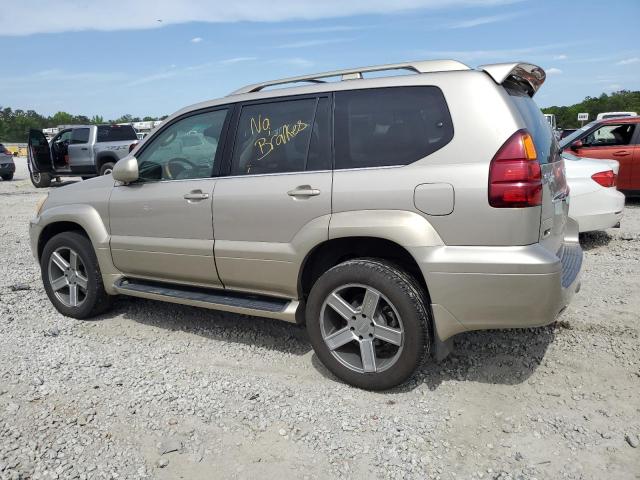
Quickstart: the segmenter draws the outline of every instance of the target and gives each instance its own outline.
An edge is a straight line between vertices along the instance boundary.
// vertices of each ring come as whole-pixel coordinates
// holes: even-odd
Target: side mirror
[[[138,164],[137,159],[133,156],[127,156],[116,163],[113,169],[112,174],[114,180],[121,182],[125,184],[135,182],[139,177]]]
[[[583,143],[581,140],[577,140],[573,142],[572,141],[571,147],[570,145],[571,150],[576,151],[583,147]]]

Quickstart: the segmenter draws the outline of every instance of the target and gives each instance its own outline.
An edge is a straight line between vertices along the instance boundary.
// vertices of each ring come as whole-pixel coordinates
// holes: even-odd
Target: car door
[[[599,127],[586,134],[581,140],[582,146],[575,150],[577,156],[600,159],[613,159],[618,161],[620,165],[618,180],[618,188],[622,190],[632,190],[632,169],[634,148],[632,142],[634,136],[636,124],[630,123],[621,123],[612,124],[608,123]]]
[[[81,127],[72,129],[70,141],[68,146],[69,164],[72,170],[78,171],[81,173],[87,173],[95,171],[92,149],[91,146],[93,143],[90,138],[91,134],[91,129],[88,127]]]
[[[631,177],[629,184],[629,189],[631,190],[640,191],[640,128],[639,124],[636,124],[635,131],[635,137],[632,141],[633,152],[632,156]]]
[[[139,179],[131,184],[115,186],[110,199],[111,252],[115,266],[127,275],[164,281],[209,286],[221,286],[215,265],[212,214],[212,199],[221,157],[223,140],[227,129],[229,108],[221,107],[187,114],[168,123],[150,138],[136,155],[139,169]],[[193,147],[192,135],[200,140],[198,148]]]
[[[331,163],[330,96],[273,99],[243,104],[236,113],[233,148],[227,156],[228,175],[219,179],[216,185],[213,208],[216,263],[220,277],[226,288],[296,298],[299,267],[308,251],[315,245],[327,239],[331,205],[332,174]]]
[[[53,172],[53,164],[51,152],[48,142],[42,131],[35,129],[30,129],[28,141],[28,163],[30,171],[34,173],[49,173]]]

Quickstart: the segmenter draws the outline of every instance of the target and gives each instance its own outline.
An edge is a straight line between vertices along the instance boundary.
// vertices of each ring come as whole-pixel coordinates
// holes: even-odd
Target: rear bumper
[[[607,229],[616,226],[622,219],[625,202],[625,195],[614,188],[601,188],[590,193],[573,197],[571,199],[569,215],[579,224],[579,231],[584,232]]]
[[[546,325],[553,322],[579,289],[583,252],[576,238],[566,239],[561,249],[554,255],[538,244],[518,247],[439,247],[414,253],[425,277],[431,299],[436,331],[439,340],[443,341],[460,332],[471,330],[503,328],[522,328]]]

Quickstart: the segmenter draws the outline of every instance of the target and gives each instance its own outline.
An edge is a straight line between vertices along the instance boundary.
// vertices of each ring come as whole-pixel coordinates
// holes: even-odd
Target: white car
[[[569,216],[578,222],[580,232],[599,230],[618,226],[622,217],[626,197],[616,189],[616,182],[620,163],[614,160],[591,159],[578,157],[565,152],[561,155],[564,160],[567,181],[570,189],[570,199]]]

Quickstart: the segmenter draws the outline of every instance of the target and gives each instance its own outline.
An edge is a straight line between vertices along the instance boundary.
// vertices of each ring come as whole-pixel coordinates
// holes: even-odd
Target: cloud
[[[611,84],[606,87],[605,88],[606,91],[617,91],[622,89],[622,85],[618,84]]]
[[[553,58],[555,60],[565,60],[569,57],[565,54],[560,54],[558,55],[554,55]]]
[[[230,58],[222,60],[218,63],[225,65],[230,64],[234,64],[242,62],[247,62],[257,60],[257,57],[232,57],[234,58]]]
[[[310,47],[326,45],[338,43],[342,43],[349,40],[347,39],[319,39],[315,40],[310,40],[304,41],[283,43],[283,44],[277,46],[277,48],[306,48]]]
[[[514,13],[498,15],[488,16],[483,16],[470,19],[449,24],[446,28],[455,29],[464,29],[484,25],[500,22],[506,21],[517,17],[523,15],[521,11],[520,13]]]
[[[562,74],[563,72],[561,69],[553,67],[546,69],[545,72],[548,75],[555,75]]]
[[[640,62],[640,58],[638,57],[632,57],[634,58],[630,58],[626,59],[616,62],[616,65],[625,65],[634,64]]]
[[[166,25],[193,22],[215,23],[249,21],[256,22],[274,22],[290,20],[315,20],[367,14],[385,14],[422,9],[442,9],[454,7],[487,7],[514,3],[519,0],[396,0],[392,2],[385,0],[358,0],[346,2],[342,0],[274,0],[266,6],[262,0],[245,0],[235,3],[206,0],[191,0],[180,2],[159,2],[155,0],[110,0],[108,11],[114,14],[105,14],[104,3],[95,1],[81,2],[74,0],[56,0],[55,5],[55,15],[34,15],[34,13],[50,10],[49,0],[22,0],[18,2],[4,2],[0,11],[0,36],[11,36],[91,30],[108,31],[160,28]]]
[[[203,41],[204,40],[200,37],[195,37],[190,40],[192,44],[193,43],[199,43]]]

